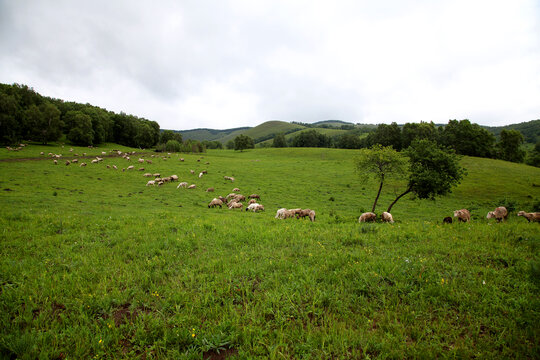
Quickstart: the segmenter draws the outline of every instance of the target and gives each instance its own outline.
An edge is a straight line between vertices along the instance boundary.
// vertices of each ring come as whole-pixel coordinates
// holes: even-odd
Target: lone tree
[[[526,152],[521,149],[521,145],[524,141],[524,136],[520,131],[516,130],[502,130],[500,134],[500,141],[497,145],[499,153],[498,155],[501,159],[513,162],[523,162]]]
[[[254,148],[254,142],[252,138],[242,134],[237,136],[234,140],[234,149],[237,150],[243,151],[245,149]]]
[[[385,179],[397,176],[406,171],[407,160],[398,152],[392,148],[392,146],[385,147],[377,144],[372,146],[370,149],[363,149],[360,151],[360,155],[356,160],[356,166],[362,177],[375,177],[379,182],[379,188],[371,211],[374,212],[383,187]]]
[[[453,150],[448,150],[441,147],[434,142],[429,140],[415,140],[405,152],[409,159],[409,171],[408,184],[406,190],[395,199],[390,205],[387,210],[389,213],[397,201],[407,194],[414,193],[419,199],[433,199],[437,196],[441,196],[450,193],[452,188],[458,184],[466,173],[464,168],[459,165],[459,159]]]

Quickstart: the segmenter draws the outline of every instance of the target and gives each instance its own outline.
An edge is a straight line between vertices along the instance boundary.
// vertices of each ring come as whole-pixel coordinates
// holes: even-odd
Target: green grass
[[[181,181],[198,184],[195,190],[176,189],[175,183],[149,188],[141,172],[106,169],[107,164],[125,168],[129,163],[121,158],[106,157],[103,162],[85,167],[53,165],[51,160],[0,161],[0,230],[0,358],[214,358],[219,351],[233,358],[315,359],[388,358],[538,358],[539,350],[540,235],[538,224],[530,224],[512,213],[507,223],[488,222],[484,215],[504,200],[511,200],[519,209],[530,210],[540,196],[540,169],[507,162],[465,157],[462,161],[469,174],[450,196],[433,201],[402,199],[394,208],[395,224],[357,224],[359,213],[370,208],[378,185],[372,182],[361,183],[354,167],[355,150],[286,148],[245,151],[210,151],[204,155],[176,154],[151,158],[153,163],[144,165],[145,171],[179,175]],[[235,186],[245,195],[257,192],[268,211],[261,213],[206,208],[213,196],[229,194]],[[276,208],[309,207],[317,211],[317,222],[274,219]],[[472,209],[473,222],[441,226],[441,218],[462,207]],[[0,148],[0,157],[41,158],[38,152],[57,148],[32,145],[15,154]],[[384,210],[401,184],[397,181],[386,186],[377,212]],[[113,143],[86,151],[93,156],[117,147]],[[190,170],[209,172],[199,180]],[[225,175],[237,178],[234,183],[222,179]],[[215,187],[216,193],[205,193],[207,187]]]

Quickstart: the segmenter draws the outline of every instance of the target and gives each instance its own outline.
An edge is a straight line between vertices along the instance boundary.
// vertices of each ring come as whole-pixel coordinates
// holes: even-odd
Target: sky
[[[482,125],[498,126],[540,119],[540,0],[368,0],[334,1],[258,0],[162,0],[158,1],[0,0],[0,83],[28,85],[42,95],[94,105],[116,112],[124,112],[158,122],[162,129],[184,130],[198,128],[224,129],[256,125],[271,120],[313,122],[330,119],[372,124],[430,121],[444,123],[451,119],[467,119]]]

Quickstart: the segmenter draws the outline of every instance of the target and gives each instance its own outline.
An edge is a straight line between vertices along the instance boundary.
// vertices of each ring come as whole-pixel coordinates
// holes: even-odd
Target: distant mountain
[[[520,131],[523,135],[526,143],[536,144],[536,143],[540,142],[540,119],[526,122],[497,127],[489,127],[485,126],[486,129],[491,132],[498,137],[502,130],[511,130],[511,129]]]
[[[190,139],[191,140],[205,141],[206,140],[210,141],[219,140],[226,136],[230,135],[231,133],[235,133],[244,131],[250,129],[250,127],[240,127],[236,128],[221,130],[203,128],[188,130],[174,131],[181,134],[183,139],[186,140]]]

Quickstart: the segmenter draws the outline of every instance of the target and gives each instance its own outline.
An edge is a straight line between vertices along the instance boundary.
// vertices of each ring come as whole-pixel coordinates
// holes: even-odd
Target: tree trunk
[[[382,190],[384,179],[384,175],[382,175],[380,184],[378,192],[372,208],[372,211],[374,214],[376,206],[380,195]]]
[[[412,191],[412,189],[410,186],[405,192],[398,196],[396,198],[390,205],[386,211],[390,213],[393,206],[399,199]]]

